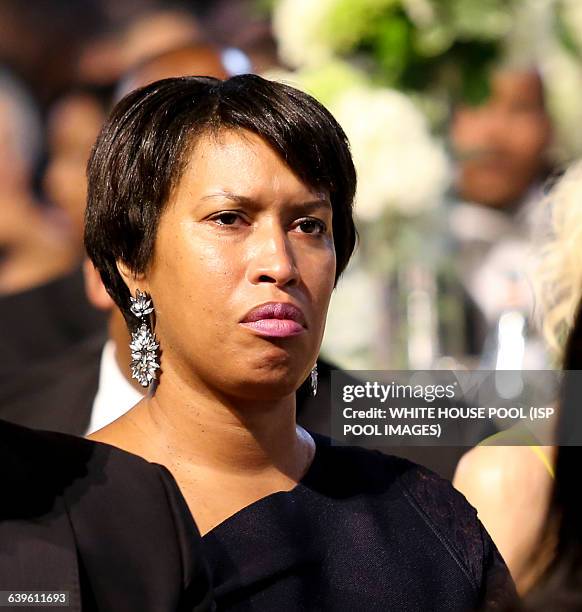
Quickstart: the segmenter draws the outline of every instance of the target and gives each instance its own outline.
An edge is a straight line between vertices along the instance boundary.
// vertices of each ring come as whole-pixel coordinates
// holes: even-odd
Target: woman
[[[541,445],[533,438],[525,444],[508,431],[496,435],[496,443],[505,439],[508,446],[480,445],[471,450],[460,460],[453,483],[478,510],[481,519],[499,548],[511,572],[520,593],[526,593],[532,586],[541,570],[530,563],[531,554],[536,548],[545,523],[553,485],[557,450],[557,446]],[[580,203],[582,199],[582,161],[570,167],[549,193],[547,201],[549,236],[539,247],[535,283],[536,303],[545,339],[558,364],[562,363],[565,340],[574,322],[577,304],[582,293],[582,252],[579,246],[582,238],[582,223]]]
[[[416,465],[372,451],[332,446],[327,438],[310,434],[295,424],[295,391],[308,376],[319,352],[330,295],[356,244],[351,208],[357,182],[345,134],[329,113],[311,97],[289,87],[246,74],[223,81],[201,77],[162,80],[130,94],[114,110],[96,144],[88,166],[89,193],[85,239],[88,253],[133,331],[134,375],[151,388],[147,397],[125,415],[93,436],[167,467],[173,473],[201,532],[219,608],[366,610],[466,610],[512,597],[513,587],[502,559],[471,508],[447,483]]]
[[[66,596],[66,609],[72,612],[119,610],[130,612],[200,612],[213,609],[207,568],[202,558],[199,534],[174,480],[167,470],[110,446],[59,433],[32,430],[0,420],[0,484],[2,488],[0,507],[0,587],[3,592],[3,605],[22,602],[24,595],[38,605],[47,601],[39,591],[50,591],[58,604]]]
[[[582,423],[579,404],[582,390],[582,303],[580,301],[571,333],[566,346],[564,362],[564,377],[561,396],[558,430],[558,439],[562,445],[558,448],[555,466],[555,480],[550,499],[549,509],[545,517],[544,528],[529,561],[534,568],[543,568],[543,572],[525,599],[524,606],[520,609],[529,611],[554,609],[563,612],[573,612],[582,609],[582,523],[580,519],[582,512],[582,498],[580,494],[580,467],[582,460]]]

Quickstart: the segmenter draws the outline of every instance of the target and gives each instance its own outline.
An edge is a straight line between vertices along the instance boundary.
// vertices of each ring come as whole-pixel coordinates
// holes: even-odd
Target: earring
[[[157,351],[159,345],[151,328],[151,318],[148,316],[155,311],[148,293],[142,292],[138,289],[135,298],[130,296],[131,303],[130,310],[141,322],[140,327],[132,333],[130,346],[132,359],[131,363],[132,377],[138,381],[143,387],[148,387],[155,378],[155,371],[160,367],[157,361]]]
[[[317,392],[318,381],[318,377],[317,362],[311,371],[310,376],[310,380],[311,390],[312,396],[315,396]]]

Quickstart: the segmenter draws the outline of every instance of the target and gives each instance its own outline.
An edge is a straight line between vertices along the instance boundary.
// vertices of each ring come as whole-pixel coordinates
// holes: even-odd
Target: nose
[[[285,229],[275,222],[256,230],[251,252],[249,258],[249,265],[247,271],[248,280],[254,284],[265,282],[274,283],[279,286],[291,286],[297,284],[299,280],[299,273],[295,259],[295,254]]]

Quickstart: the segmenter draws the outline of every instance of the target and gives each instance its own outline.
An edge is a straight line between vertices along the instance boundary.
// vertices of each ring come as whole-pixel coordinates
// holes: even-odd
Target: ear
[[[142,291],[149,292],[146,277],[144,273],[136,273],[129,268],[123,261],[117,260],[116,265],[119,273],[133,296],[135,296],[138,288]]]
[[[107,292],[104,286],[99,273],[90,260],[86,258],[83,263],[83,273],[85,285],[85,292],[90,303],[99,310],[109,311],[113,309],[115,305],[114,302]]]

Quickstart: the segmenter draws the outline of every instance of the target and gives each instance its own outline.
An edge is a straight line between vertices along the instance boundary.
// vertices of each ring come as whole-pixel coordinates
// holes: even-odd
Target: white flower
[[[334,4],[334,0],[280,0],[275,7],[272,18],[272,27],[279,46],[279,55],[284,62],[293,67],[323,63],[331,57],[333,52],[324,35],[326,16],[330,8]]]
[[[381,323],[384,315],[383,286],[376,276],[370,274],[363,266],[359,251],[356,251],[332,294],[327,316],[324,337],[322,343],[322,353],[337,365],[348,370],[381,368],[385,364],[379,357],[379,348],[383,338]]]
[[[407,96],[394,90],[366,88],[362,87],[347,91],[333,104],[332,111],[344,129],[350,141],[358,176],[358,188],[355,211],[358,218],[370,221],[379,218],[385,210],[390,208],[405,216],[413,216],[438,205],[450,181],[450,165],[443,146],[430,133],[426,119]]]
[[[403,0],[403,6],[409,16],[418,27],[427,27],[434,24],[436,16],[435,6],[428,0]]]
[[[579,94],[582,89],[582,68],[579,62],[561,49],[557,49],[543,58],[542,66],[549,108],[553,118],[556,137],[557,153],[566,160],[582,153],[582,130],[571,128],[582,123],[582,106],[579,102]]]
[[[279,0],[275,5],[273,13],[273,30],[279,45],[280,58],[293,67],[314,66],[320,65],[334,56],[351,52],[357,44],[376,31],[378,19],[400,6],[401,0]]]

